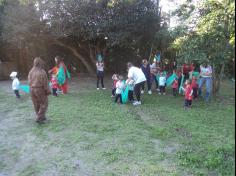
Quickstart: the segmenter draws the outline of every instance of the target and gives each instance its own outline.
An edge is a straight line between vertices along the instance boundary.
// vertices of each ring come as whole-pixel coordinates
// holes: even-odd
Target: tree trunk
[[[58,40],[55,40],[55,43],[68,49],[71,51],[72,51],[72,52],[85,66],[88,71],[89,74],[91,75],[95,75],[95,71],[94,70],[84,57],[78,53],[78,51],[74,48],[65,44],[62,42]]]
[[[223,63],[221,67],[221,70],[219,76],[215,71],[215,65],[213,65],[213,95],[215,95],[220,91],[221,85],[223,79],[225,67],[225,63]]]

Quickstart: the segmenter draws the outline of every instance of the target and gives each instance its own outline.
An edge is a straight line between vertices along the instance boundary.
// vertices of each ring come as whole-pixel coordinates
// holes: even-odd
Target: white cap
[[[10,75],[10,77],[16,77],[17,76],[17,72],[12,72]]]

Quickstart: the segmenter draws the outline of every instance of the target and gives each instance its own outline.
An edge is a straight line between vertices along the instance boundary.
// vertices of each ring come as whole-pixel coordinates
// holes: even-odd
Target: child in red
[[[113,82],[112,89],[112,93],[111,97],[115,97],[116,93],[116,84],[118,81],[118,75],[117,74],[113,74],[112,78]]]
[[[172,84],[173,96],[176,96],[178,91],[178,78],[176,77]]]
[[[193,97],[195,100],[198,96],[198,86],[196,77],[193,76],[192,79],[191,85],[193,89]]]
[[[186,80],[185,84],[185,88],[183,88],[183,89],[185,93],[185,108],[191,108],[192,104],[193,95],[192,97],[193,93],[193,90],[189,80]]]
[[[53,96],[58,96],[57,92],[58,86],[57,78],[55,74],[53,74],[51,78],[51,82],[52,88]]]

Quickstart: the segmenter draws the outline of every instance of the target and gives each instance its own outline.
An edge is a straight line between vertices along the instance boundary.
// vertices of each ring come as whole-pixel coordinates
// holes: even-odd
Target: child
[[[173,96],[176,96],[177,95],[178,87],[178,77],[176,77],[172,84]]]
[[[51,82],[52,88],[53,96],[58,96],[57,89],[58,91],[58,85],[57,78],[55,74],[53,74],[51,78]]]
[[[185,105],[184,103],[185,109],[187,108],[191,108],[192,104],[192,100],[193,96],[192,97],[193,93],[193,90],[189,80],[186,80],[185,84],[185,88],[182,88],[185,94]]]
[[[12,88],[16,96],[16,98],[20,98],[19,89],[20,83],[17,77],[17,72],[12,72],[10,75],[11,79],[13,80],[12,84]]]
[[[134,93],[133,90],[134,92],[134,87],[135,85],[133,80],[132,79],[129,83],[128,88],[129,86],[128,97],[128,98],[130,102],[134,102],[134,98],[133,93]]]
[[[113,74],[112,78],[113,82],[112,91],[112,95],[111,96],[112,98],[115,97],[116,89],[116,84],[118,81],[118,75],[117,74]]]
[[[96,63],[97,71],[97,90],[99,90],[99,83],[101,79],[102,90],[103,88],[105,91],[106,87],[105,89],[103,80],[104,76],[104,62],[103,61],[99,61]]]
[[[161,94],[165,95],[166,93],[165,94],[166,81],[166,77],[163,72],[160,73],[159,82],[159,86],[160,90],[159,94]]]
[[[121,94],[123,90],[125,85],[124,84],[123,80],[123,76],[119,75],[118,78],[118,82],[116,84],[116,93],[115,102],[116,104],[119,98],[120,103],[123,104],[122,99],[122,98]]]
[[[192,76],[192,80],[191,85],[193,89],[193,97],[195,100],[198,96],[198,87],[197,80],[195,76]]]

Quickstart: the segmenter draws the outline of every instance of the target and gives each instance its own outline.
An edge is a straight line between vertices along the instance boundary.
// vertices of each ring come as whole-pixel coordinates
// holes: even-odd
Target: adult
[[[101,60],[100,60],[96,62],[97,74],[97,90],[99,90],[99,84],[101,80],[102,89],[106,89],[104,86],[104,80],[103,82],[104,76],[104,62]]]
[[[150,65],[146,59],[145,58],[142,62],[141,69],[143,72],[146,78],[146,81],[148,89],[148,94],[152,94],[151,87],[151,78]],[[142,90],[141,93],[144,93],[145,85],[145,81],[142,86]]]
[[[48,106],[48,95],[50,94],[50,90],[48,84],[48,78],[46,73],[44,69],[44,63],[41,58],[38,57],[34,59],[34,63],[33,67],[30,71],[28,77],[28,82],[29,82],[31,98],[33,103],[36,115],[36,122],[40,123],[46,120],[46,116],[45,116]]]
[[[62,92],[63,94],[67,94],[68,92],[68,79],[70,76],[66,66],[64,63],[63,58],[62,58],[58,56],[56,56],[55,59],[56,66],[51,69],[48,73],[57,75],[58,80],[59,88]]]
[[[212,91],[213,80],[212,79],[212,68],[208,63],[208,61],[206,61],[201,65],[200,66],[200,72],[199,89],[199,96],[203,95],[202,94],[202,88],[205,82],[206,88],[206,93],[204,98],[206,102],[208,102]]]
[[[155,81],[156,89],[157,91],[158,89],[158,79],[157,81],[156,76],[158,73],[158,61],[157,63],[156,59],[154,59],[152,64],[150,65],[151,79],[151,87],[154,80]]]
[[[126,82],[129,84],[130,81],[134,81],[135,86],[134,87],[134,93],[136,97],[137,101],[135,101],[134,100],[133,105],[141,105],[141,99],[140,101],[141,92],[141,88],[142,84],[144,84],[146,80],[146,78],[144,74],[140,68],[136,67],[130,62],[127,63],[128,73],[128,78]]]

